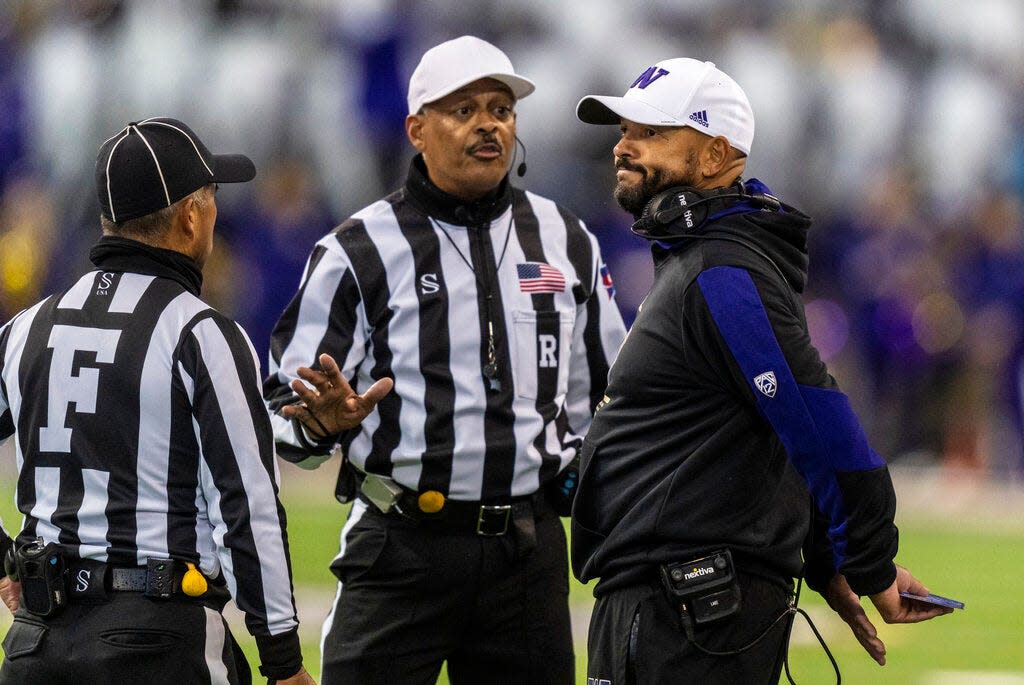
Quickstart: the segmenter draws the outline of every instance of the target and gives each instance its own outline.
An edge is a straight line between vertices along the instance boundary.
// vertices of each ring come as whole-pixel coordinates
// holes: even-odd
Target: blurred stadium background
[[[647,243],[629,234],[629,218],[611,201],[613,130],[584,126],[573,116],[577,99],[588,93],[621,94],[639,71],[659,59],[685,55],[714,61],[746,88],[758,119],[748,173],[814,217],[807,312],[815,342],[864,421],[872,443],[897,471],[905,554],[932,589],[967,600],[974,586],[965,567],[989,568],[992,596],[978,593],[975,604],[1022,608],[1018,567],[1024,559],[1024,411],[1024,4],[1019,0],[657,0],[473,0],[1,0],[0,5],[0,321],[71,282],[88,265],[87,250],[99,233],[92,166],[98,144],[130,121],[160,115],[185,119],[217,151],[245,151],[257,162],[257,181],[219,194],[218,245],[206,275],[205,297],[244,325],[262,353],[274,322],[295,289],[309,248],[316,239],[349,214],[400,185],[412,153],[403,130],[407,78],[426,47],[469,32],[500,45],[539,89],[519,105],[519,132],[528,150],[529,172],[515,183],[558,200],[580,215],[601,239],[627,322],[651,282]],[[877,683],[1024,682],[1023,631],[968,604],[969,610],[936,628],[904,629],[926,646],[908,670],[865,670]],[[325,567],[335,547],[342,512],[329,501],[329,479],[310,481],[284,466],[284,491],[324,489],[322,502],[291,499],[309,521],[291,535],[296,543],[312,535],[327,547],[314,554],[297,590],[314,592],[306,627],[315,630],[332,595]],[[959,647],[965,624],[978,641],[973,650]],[[8,483],[14,462],[5,451],[0,473]],[[586,610],[586,593],[579,587],[575,603]],[[913,556],[917,531],[925,550]],[[1015,645],[1000,653],[1000,635]]]

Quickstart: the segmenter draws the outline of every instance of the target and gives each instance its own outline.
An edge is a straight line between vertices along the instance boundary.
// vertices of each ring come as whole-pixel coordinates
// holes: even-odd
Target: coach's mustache
[[[645,168],[631,163],[627,160],[623,158],[620,158],[615,161],[615,168],[618,170],[626,170],[636,172],[645,177],[647,176],[647,172]]]

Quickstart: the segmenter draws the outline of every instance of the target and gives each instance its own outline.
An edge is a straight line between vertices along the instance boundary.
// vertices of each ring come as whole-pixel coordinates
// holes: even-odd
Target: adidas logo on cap
[[[697,123],[706,128],[709,126],[706,110],[700,110],[689,115],[689,119]]]

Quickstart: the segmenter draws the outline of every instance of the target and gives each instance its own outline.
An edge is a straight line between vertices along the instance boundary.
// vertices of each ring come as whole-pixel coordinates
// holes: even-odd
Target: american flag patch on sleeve
[[[612,278],[608,267],[606,264],[602,263],[600,267],[600,273],[601,281],[607,292],[609,298],[613,298],[616,292]]]
[[[552,293],[564,291],[566,284],[564,275],[556,268],[546,263],[529,262],[517,264],[517,273],[521,292],[534,293]]]

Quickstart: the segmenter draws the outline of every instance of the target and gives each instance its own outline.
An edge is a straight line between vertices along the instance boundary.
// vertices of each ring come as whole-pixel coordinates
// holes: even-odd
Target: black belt
[[[135,567],[136,568],[127,568],[115,567],[110,569],[110,584],[109,589],[113,591],[119,591],[142,592],[146,591],[147,569]]]
[[[433,524],[465,532],[470,532],[482,536],[502,536],[509,532],[512,521],[528,518],[532,519],[535,515],[534,496],[515,498],[505,503],[484,503],[480,501],[463,501],[446,499],[440,510],[434,513],[423,512],[420,507],[420,497],[418,493],[403,489],[402,493],[397,499],[393,510],[395,514],[418,523]],[[372,506],[376,506],[361,492],[359,497]]]
[[[166,598],[181,593],[181,581],[184,570],[181,563],[168,559],[150,559],[147,567],[114,565],[87,559],[67,561],[68,595],[73,600],[77,599],[85,601],[102,598],[106,592],[138,592],[150,597]]]

